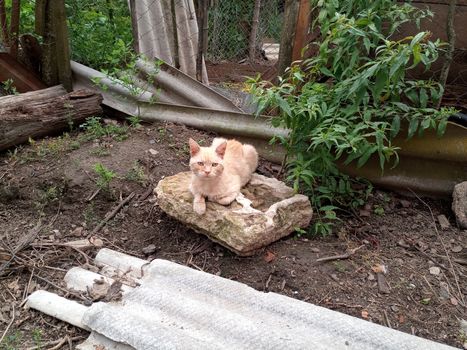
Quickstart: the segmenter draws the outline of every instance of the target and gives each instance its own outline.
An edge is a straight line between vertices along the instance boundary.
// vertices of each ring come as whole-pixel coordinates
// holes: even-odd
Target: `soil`
[[[26,234],[41,221],[42,229],[32,245],[17,253],[11,264],[0,273],[0,337],[11,322],[0,349],[25,349],[40,346],[46,349],[67,336],[75,345],[87,336],[87,332],[40,313],[22,308],[25,297],[37,289],[43,289],[81,301],[87,297],[68,294],[62,278],[68,269],[91,262],[98,249],[81,253],[58,244],[84,238],[123,199],[134,192],[136,197],[116,215],[96,236],[104,241],[104,246],[150,260],[156,258],[166,259],[246,284],[263,292],[275,292],[439,342],[461,347],[466,339],[460,334],[459,321],[465,317],[467,258],[467,232],[457,228],[448,201],[400,197],[395,193],[376,190],[361,211],[344,217],[332,235],[325,237],[290,236],[271,245],[251,257],[241,258],[164,214],[155,203],[151,190],[162,177],[187,170],[188,154],[187,142],[188,136],[208,143],[213,135],[176,125],[156,124],[131,129],[127,138],[120,136],[104,136],[97,140],[86,141],[83,131],[46,139],[0,154],[0,265],[11,258],[9,254]],[[96,194],[97,176],[93,166],[99,162],[119,176],[110,182],[110,191],[103,189]],[[276,176],[280,168],[262,160],[258,172],[268,176]],[[319,263],[316,259],[350,252],[348,259],[336,259]],[[445,214],[451,225],[443,231],[434,219]],[[148,256],[143,253],[143,248],[155,244],[156,252]],[[68,341],[62,348],[68,349]]]

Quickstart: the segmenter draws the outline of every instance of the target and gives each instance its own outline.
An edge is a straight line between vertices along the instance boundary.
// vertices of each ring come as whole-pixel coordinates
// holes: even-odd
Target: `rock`
[[[84,229],[83,227],[78,227],[74,229],[71,233],[73,236],[77,237],[81,237],[83,235]]]
[[[449,228],[450,226],[450,224],[448,220],[445,215],[438,215],[438,217],[437,218],[439,223],[442,230],[445,230]]]
[[[296,228],[306,228],[309,224],[312,217],[312,209],[309,200],[306,196],[294,193],[292,189],[276,179],[254,174],[249,184],[242,191],[243,197],[240,204],[235,201],[227,207],[208,201],[206,213],[201,216],[193,211],[193,197],[189,190],[191,172],[183,172],[173,176],[165,178],[159,182],[155,190],[159,207],[169,215],[179,220],[196,231],[205,235],[212,240],[226,247],[239,255],[246,256],[252,255],[257,250],[294,232]],[[247,203],[253,203],[253,207]]]
[[[155,253],[156,251],[156,246],[153,244],[151,244],[147,246],[142,249],[142,251],[145,255],[149,255]]]
[[[148,150],[150,154],[154,156],[158,154],[159,152],[158,151],[151,148]]]
[[[467,229],[467,181],[463,182],[458,184],[454,187],[453,196],[452,209],[455,214],[457,223],[461,229]]]
[[[430,274],[435,275],[439,275],[441,271],[439,267],[433,266],[434,267],[430,267],[429,272],[430,270]]]
[[[320,251],[320,249],[315,247],[312,247],[311,250],[313,253],[319,253]]]
[[[451,250],[456,253],[458,253],[462,251],[463,250],[462,246],[458,245],[456,245],[452,247]]]

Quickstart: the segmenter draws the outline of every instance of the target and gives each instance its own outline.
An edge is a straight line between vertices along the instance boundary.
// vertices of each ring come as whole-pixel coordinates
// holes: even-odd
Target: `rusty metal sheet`
[[[43,89],[47,87],[44,83],[42,83],[38,77],[24,66],[17,61],[7,53],[0,53],[0,81],[3,82],[9,79],[12,79],[16,88],[18,92],[22,93],[32,91]]]

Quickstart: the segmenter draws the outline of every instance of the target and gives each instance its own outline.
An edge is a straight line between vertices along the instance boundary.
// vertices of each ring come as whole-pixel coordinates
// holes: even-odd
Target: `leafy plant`
[[[2,82],[1,84],[4,96],[5,95],[18,95],[18,92],[15,85],[14,86],[14,82],[12,79],[8,79],[8,80]]]
[[[135,160],[133,167],[129,170],[125,176],[127,180],[136,182],[140,184],[144,184],[146,182],[147,178],[145,174],[144,168],[136,161]]]
[[[102,118],[98,117],[90,117],[81,126],[85,131],[85,139],[88,140],[99,139],[103,137],[115,137],[118,141],[122,141],[128,137],[128,127],[114,124],[102,124]]]
[[[100,163],[96,163],[93,168],[95,172],[98,176],[97,183],[98,188],[105,191],[105,192],[110,193],[110,184],[112,180],[116,177],[117,177],[117,174]]]
[[[156,95],[159,91],[157,88],[156,93],[152,93],[155,89],[154,83],[163,61],[158,59],[153,61],[150,61],[142,55],[131,55],[125,63],[123,67],[115,67],[111,69],[101,71],[104,73],[104,77],[96,77],[92,79],[93,83],[104,91],[108,89],[108,85],[104,84],[103,79],[110,80],[111,84],[125,88],[136,101],[144,101],[151,104],[156,102]],[[137,115],[128,117],[130,124],[135,127],[140,125],[141,119],[141,114],[140,105],[137,103]],[[144,79],[137,78],[142,72],[139,64],[143,65],[147,68],[144,72]],[[119,95],[120,99],[123,96]]]
[[[360,168],[374,155],[378,158],[382,171],[387,163],[397,166],[399,148],[392,143],[394,139],[407,125],[407,138],[422,134],[425,129],[436,129],[440,136],[444,133],[448,116],[455,112],[450,108],[434,108],[443,95],[443,87],[433,80],[416,80],[408,78],[407,71],[419,66],[427,69],[438,57],[443,43],[430,41],[430,32],[422,32],[398,40],[394,38],[397,27],[408,21],[419,23],[421,19],[432,16],[430,12],[417,9],[408,3],[400,4],[393,0],[383,0],[370,3],[362,0],[352,2],[311,0],[319,14],[314,24],[321,34],[321,41],[312,44],[317,47],[317,55],[289,68],[277,85],[255,79],[250,80],[251,91],[255,93],[260,107],[258,113],[268,110],[278,114],[273,120],[273,125],[290,129],[289,137],[272,140],[282,142],[288,153],[288,179],[293,182],[296,190],[300,188],[310,196],[318,217],[312,232],[323,234],[330,233],[331,227],[330,220],[336,219],[336,209],[361,205],[370,192],[367,182],[340,174],[339,164],[347,165],[353,162]]]

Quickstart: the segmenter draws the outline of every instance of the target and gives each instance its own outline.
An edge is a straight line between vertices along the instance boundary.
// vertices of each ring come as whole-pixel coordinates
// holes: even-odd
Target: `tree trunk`
[[[448,44],[445,55],[445,60],[441,71],[439,80],[444,89],[445,87],[449,73],[451,63],[453,59],[453,54],[455,47],[455,41],[456,35],[454,27],[454,19],[456,4],[456,0],[450,0],[448,12],[447,25],[447,32]],[[440,107],[442,98],[438,102],[438,108]]]
[[[249,58],[251,62],[255,62],[254,61],[256,57],[256,42],[258,33],[259,21],[260,10],[261,4],[261,0],[255,0],[254,8],[253,17],[250,35],[249,42]]]
[[[285,0],[285,7],[283,27],[282,29],[280,47],[278,63],[278,76],[281,76],[285,71],[292,63],[292,57],[294,40],[299,9],[300,0]]]
[[[18,54],[18,45],[20,17],[20,0],[12,0],[11,16],[10,29],[10,55],[16,59]]]
[[[87,90],[80,90],[73,92],[67,94],[62,86],[55,86],[50,88],[18,95],[6,96],[0,98],[0,151],[6,149],[15,145],[27,142],[30,138],[34,138],[44,136],[60,130],[70,125],[70,123],[78,123],[89,117],[101,114],[102,112],[100,105],[102,101],[102,96],[95,92]]]
[[[6,16],[5,0],[0,0],[0,23],[2,36],[3,44],[8,49],[10,45],[9,41],[9,37],[8,22]]]

